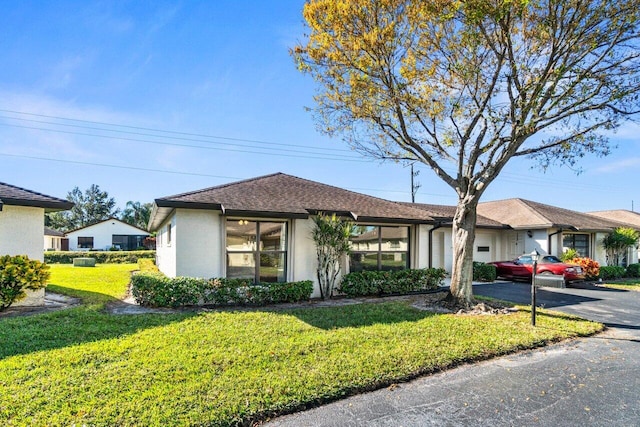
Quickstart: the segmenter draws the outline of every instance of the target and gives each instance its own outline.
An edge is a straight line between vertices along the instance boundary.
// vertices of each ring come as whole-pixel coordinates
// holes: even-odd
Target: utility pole
[[[420,172],[419,170],[414,172],[414,163],[411,163],[411,191],[412,203],[415,203],[415,196],[417,192],[417,191],[421,186],[421,184],[417,182],[414,182],[414,178],[418,176]]]

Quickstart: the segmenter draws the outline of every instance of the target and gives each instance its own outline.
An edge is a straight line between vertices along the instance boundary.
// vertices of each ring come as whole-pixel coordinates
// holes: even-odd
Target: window
[[[589,257],[590,255],[589,247],[590,239],[588,234],[577,234],[569,233],[563,235],[563,249],[574,249],[578,252],[580,256],[585,257]]]
[[[80,249],[93,249],[93,237],[78,237],[77,243],[77,247]]]
[[[112,235],[112,246],[120,250],[135,250],[143,246],[146,235]]]
[[[353,272],[367,270],[400,270],[409,268],[409,227],[379,226],[357,225],[354,230],[350,238],[351,252],[349,261],[349,270]]]
[[[244,278],[251,279],[255,282],[286,282],[287,244],[287,231],[286,222],[278,222],[235,220],[228,219],[226,225],[227,263],[227,278]]]
[[[167,246],[169,246],[171,245],[172,237],[172,227],[170,221],[167,225],[166,236],[166,242]]]
[[[490,252],[490,246],[478,246],[477,248],[477,252]]]

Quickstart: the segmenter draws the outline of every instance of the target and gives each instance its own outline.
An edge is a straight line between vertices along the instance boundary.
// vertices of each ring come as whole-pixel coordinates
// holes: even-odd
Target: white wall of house
[[[208,278],[224,276],[225,259],[223,225],[220,213],[215,211],[187,209],[176,209],[160,227],[156,236],[156,261],[159,269],[169,277],[186,276]]]
[[[102,250],[107,250],[112,246],[113,240],[113,235],[149,235],[146,232],[130,225],[115,219],[110,219],[66,234],[69,240],[69,250],[73,251],[80,250],[89,250],[78,248],[78,237],[93,237],[93,249]]]
[[[429,267],[429,254],[430,250],[429,245],[429,231],[433,229],[433,226],[420,224],[416,226],[416,234],[415,232],[416,240],[414,246],[413,244],[414,252],[412,255],[413,259],[413,267],[420,269]]]
[[[174,235],[176,218],[176,211],[174,211],[161,225],[156,234],[156,264],[160,271],[169,277],[176,277],[176,273],[177,269],[176,264],[176,247],[174,239]]]
[[[49,250],[54,249],[52,250],[60,251],[61,249],[62,241],[62,237],[58,236],[53,236],[45,235],[44,238],[44,250]]]
[[[30,207],[4,205],[0,214],[0,254],[17,255],[26,255],[31,259],[43,261],[42,241],[44,233],[44,208]]]
[[[43,261],[44,257],[42,247],[42,240],[44,233],[44,208],[3,205],[0,215],[0,255],[26,255],[31,259]],[[44,289],[26,292],[28,297],[15,303],[12,306],[37,306],[44,305]]]
[[[314,284],[314,290],[312,294],[312,298],[320,298],[320,291],[316,273],[317,265],[317,257],[315,245],[312,236],[312,232],[314,225],[313,219],[296,219],[292,221],[292,226],[290,230],[291,243],[289,249],[289,280],[293,281],[312,280]],[[348,261],[345,256],[342,263],[343,272],[348,262]]]
[[[220,213],[208,210],[177,209],[175,218],[173,238],[176,252],[176,275],[209,278],[224,276],[225,260],[223,226]]]

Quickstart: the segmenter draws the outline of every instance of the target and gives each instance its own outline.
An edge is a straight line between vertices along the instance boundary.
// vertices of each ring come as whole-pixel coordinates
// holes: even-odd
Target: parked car
[[[577,281],[584,280],[585,274],[580,266],[563,263],[560,259],[551,255],[547,255],[541,257],[537,264],[537,275],[563,275],[566,283]],[[507,279],[514,280],[531,280],[533,268],[533,263],[531,255],[523,255],[512,261],[501,261],[489,263],[496,266],[497,276]]]

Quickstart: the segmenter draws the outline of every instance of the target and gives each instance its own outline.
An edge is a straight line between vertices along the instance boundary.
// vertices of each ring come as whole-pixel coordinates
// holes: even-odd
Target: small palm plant
[[[353,225],[350,221],[338,217],[334,214],[330,216],[320,213],[314,217],[314,227],[312,231],[312,237],[316,245],[317,257],[318,264],[317,269],[317,278],[319,283],[322,299],[331,298],[334,287],[341,272],[341,261],[343,256],[349,253],[350,249],[349,239],[352,231]]]

